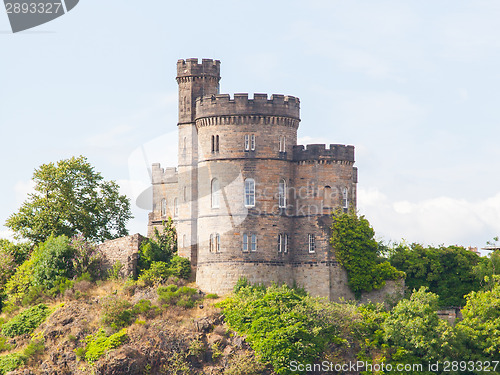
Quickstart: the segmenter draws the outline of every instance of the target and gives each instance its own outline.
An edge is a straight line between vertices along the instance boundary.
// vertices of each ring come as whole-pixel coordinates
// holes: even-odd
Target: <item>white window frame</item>
[[[242,246],[242,251],[244,252],[248,252],[249,250],[249,241],[248,243],[249,238],[248,234],[244,233],[243,235]]]
[[[308,241],[309,253],[315,253],[316,246],[315,241],[315,235],[313,234],[308,234]]]
[[[211,208],[219,208],[220,206],[220,184],[218,179],[217,178],[213,178],[211,184]]]
[[[284,179],[280,179],[278,187],[278,202],[279,208],[286,208],[286,203],[287,193],[286,195],[287,189],[286,180]]]
[[[283,236],[280,232],[280,234],[278,234],[278,253],[281,253],[282,251]]]
[[[245,207],[249,208],[251,207],[255,207],[255,180],[251,178],[246,178],[244,184],[244,199]]]
[[[244,137],[244,149],[245,151],[249,151],[250,149],[250,137],[247,133]]]
[[[289,238],[288,234],[284,234],[284,246],[283,253],[286,254],[288,253],[288,246]]]
[[[256,138],[255,134],[251,134],[250,141],[250,148],[253,152],[256,148]]]
[[[285,152],[286,150],[286,136],[279,136],[279,152]]]
[[[252,252],[256,252],[257,250],[257,234],[254,233],[250,235],[250,251]]]
[[[160,205],[161,205],[160,209],[161,215],[162,217],[166,217],[167,213],[167,201],[164,197],[161,201]]]
[[[345,211],[349,208],[348,197],[348,189],[345,187],[344,186],[342,193],[342,207],[344,210]]]
[[[217,233],[213,233],[210,235],[209,246],[209,251],[212,253],[219,253],[220,251],[220,235]]]

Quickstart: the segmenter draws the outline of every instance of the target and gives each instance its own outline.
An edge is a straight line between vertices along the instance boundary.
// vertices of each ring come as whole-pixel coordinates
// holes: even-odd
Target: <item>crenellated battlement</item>
[[[321,160],[327,160],[355,162],[354,150],[354,146],[348,145],[333,144],[329,145],[329,149],[325,144],[310,144],[308,145],[297,145],[293,147],[293,160],[296,161]]]
[[[206,117],[221,116],[255,115],[264,116],[278,116],[287,117],[300,120],[300,102],[299,98],[277,94],[273,94],[269,99],[267,94],[254,94],[253,99],[249,99],[248,93],[235,93],[232,99],[229,94],[220,94],[200,97],[196,101],[196,115],[197,119]]]
[[[220,79],[220,60],[202,59],[201,64],[197,58],[192,58],[184,60],[182,59],[177,61],[177,78],[186,77],[198,76],[213,77]]]
[[[152,180],[152,184],[169,183],[177,183],[178,177],[177,168],[173,167],[161,168],[160,163],[153,163],[151,172]]]

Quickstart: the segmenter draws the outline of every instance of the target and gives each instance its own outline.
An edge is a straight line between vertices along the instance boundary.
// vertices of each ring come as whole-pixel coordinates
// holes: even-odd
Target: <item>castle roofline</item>
[[[267,94],[257,93],[253,94],[253,99],[250,99],[248,93],[235,93],[232,99],[229,94],[221,94],[204,96],[196,99],[196,114],[197,118],[225,115],[253,115],[276,116],[281,116],[300,119],[300,102],[299,98],[292,96],[280,94],[272,94],[269,99]]]
[[[311,144],[307,145],[299,145],[293,146],[293,161],[320,160],[329,160],[355,162],[354,146],[350,145],[330,144],[328,149],[325,144]]]

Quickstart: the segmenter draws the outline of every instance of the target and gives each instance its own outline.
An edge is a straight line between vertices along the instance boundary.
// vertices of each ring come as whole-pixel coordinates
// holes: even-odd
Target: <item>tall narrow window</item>
[[[309,253],[314,253],[315,251],[315,235],[313,234],[309,234],[308,237],[309,249]]]
[[[330,186],[326,186],[325,185],[323,195],[324,193],[323,200],[324,207],[332,207],[332,190]]]
[[[213,134],[211,137],[211,152],[214,153],[215,151],[215,137]]]
[[[219,139],[219,135],[216,135],[215,140],[215,151],[218,152],[219,152],[219,144],[220,146]]]
[[[249,248],[248,243],[248,236],[245,232],[243,235],[243,237],[242,248],[243,252],[248,252]]]
[[[183,139],[183,154],[185,154],[187,149],[187,139],[185,136]]]
[[[253,179],[246,179],[245,182],[245,206],[248,207],[254,207],[255,205],[255,180]]]
[[[288,253],[288,247],[289,239],[288,234],[284,234],[284,249],[283,251],[285,254]]]
[[[345,213],[348,209],[348,190],[347,188],[343,188],[342,197],[342,207]]]
[[[250,250],[253,252],[257,251],[257,235],[255,234],[251,234],[251,243]]]
[[[283,235],[280,233],[278,236],[278,242],[277,247],[278,253],[281,253],[282,251]]]
[[[285,208],[286,206],[286,181],[283,179],[282,178],[279,182],[278,197],[279,208]]]
[[[183,248],[187,246],[187,242],[186,238],[187,238],[186,234],[184,234],[182,240],[182,246]]]
[[[244,136],[244,149],[245,151],[249,151],[250,149],[250,137],[248,134]]]
[[[255,134],[253,134],[251,135],[250,146],[251,150],[255,150],[256,148],[256,139]]]
[[[174,217],[178,217],[179,213],[179,211],[178,198],[175,198],[174,201]]]
[[[214,233],[210,235],[209,250],[212,253],[219,253],[220,251],[220,236],[218,233]]]
[[[184,186],[183,189],[183,196],[184,202],[187,202],[187,186]]]
[[[167,212],[167,203],[166,199],[162,199],[161,202],[161,215],[162,217],[166,216]]]
[[[286,137],[284,136],[279,136],[279,152],[285,152],[286,148]]]
[[[217,178],[212,179],[211,188],[211,207],[214,208],[219,208],[220,202],[220,187],[219,182]]]

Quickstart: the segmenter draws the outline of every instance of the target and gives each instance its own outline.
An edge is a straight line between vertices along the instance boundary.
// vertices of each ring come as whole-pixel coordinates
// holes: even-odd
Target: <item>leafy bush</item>
[[[8,297],[7,302],[11,305],[17,305],[21,303],[34,284],[33,271],[34,266],[38,260],[39,255],[35,252],[34,252],[29,259],[25,261],[22,265],[18,267],[17,271],[13,275],[6,284],[5,288],[5,292]]]
[[[320,299],[311,298],[302,290],[290,288],[286,286],[272,286],[268,288],[260,286],[242,286],[243,282],[238,284],[239,290],[234,295],[218,304],[224,311],[225,320],[230,328],[245,336],[248,342],[263,361],[272,365],[278,374],[291,374],[289,367],[290,362],[299,358],[302,363],[314,363],[332,343],[339,344],[343,342],[342,334],[347,337],[352,334],[355,326],[362,318],[354,305],[346,305],[332,304]]]
[[[186,308],[190,308],[194,307],[196,301],[197,289],[191,288],[185,286],[179,287],[176,285],[160,286],[157,290],[159,302],[170,305],[175,305]]]
[[[338,261],[346,270],[348,275],[349,286],[358,299],[363,291],[369,292],[374,289],[379,289],[383,287],[387,279],[395,280],[405,276],[404,272],[399,271],[387,262],[382,262],[380,255],[380,246],[374,238],[375,233],[367,219],[363,216],[358,217],[356,213],[348,213],[336,212],[333,218],[331,243]]]
[[[120,261],[116,261],[108,271],[107,275],[107,279],[110,280],[118,280],[122,279],[121,272],[123,265]]]
[[[47,306],[43,304],[39,304],[25,310],[13,318],[2,326],[2,334],[8,337],[13,337],[32,332],[50,315],[51,311]]]
[[[151,318],[155,317],[158,311],[158,307],[157,306],[153,306],[150,300],[141,299],[141,300],[136,303],[133,307],[132,310],[134,314],[134,316],[138,315],[142,315]]]
[[[12,353],[7,355],[3,356],[0,357],[0,374],[3,375],[7,374],[8,372],[16,370],[16,369],[25,364],[26,359],[24,355],[21,353]]]
[[[53,288],[59,279],[66,278],[72,278],[74,274],[73,264],[72,261],[75,251],[70,245],[70,240],[65,236],[64,235],[57,237],[51,236],[43,243],[38,246],[37,253],[37,261],[33,266],[33,284],[36,286],[42,286],[48,289]]]
[[[168,220],[163,222],[163,228],[161,234],[156,227],[154,230],[153,238],[143,241],[140,247],[138,264],[139,272],[150,268],[153,262],[164,262],[168,263],[172,257],[177,251],[177,234],[171,218],[168,218]]]
[[[234,354],[230,359],[226,368],[224,371],[224,375],[250,375],[261,374],[265,370],[265,366],[258,361],[252,353],[245,351],[246,352]]]
[[[114,296],[103,298],[102,303],[102,317],[101,319],[104,324],[115,329],[126,327],[133,323],[135,318],[135,314],[131,307],[133,306],[127,301],[118,297]]]
[[[91,364],[92,364],[96,361],[103,355],[107,352],[120,346],[128,340],[127,332],[125,328],[108,337],[103,329],[100,329],[96,334],[87,336],[85,340],[86,344],[85,352],[84,356],[86,361]],[[79,354],[83,354],[81,350]]]
[[[176,276],[184,279],[188,279],[190,275],[191,271],[191,264],[189,260],[189,259],[176,255],[171,259],[170,263],[171,275]]]
[[[140,281],[144,282],[144,284],[150,286],[156,284],[162,283],[168,279],[168,277],[172,275],[172,271],[170,268],[170,264],[166,262],[160,261],[152,262],[150,268],[143,270],[139,278]]]

